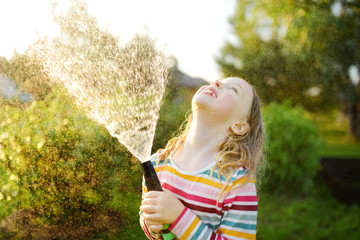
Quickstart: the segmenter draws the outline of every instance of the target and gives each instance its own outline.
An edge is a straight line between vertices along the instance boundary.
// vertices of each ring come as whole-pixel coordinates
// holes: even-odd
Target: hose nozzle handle
[[[147,161],[142,163],[143,170],[144,172],[144,176],[146,184],[148,191],[162,191],[162,187],[161,186],[158,178],[152,163],[151,161]]]

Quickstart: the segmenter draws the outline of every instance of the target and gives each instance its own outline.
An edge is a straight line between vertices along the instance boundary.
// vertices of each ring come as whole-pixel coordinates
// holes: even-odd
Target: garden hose
[[[163,191],[156,173],[152,163],[151,161],[147,161],[142,163],[143,170],[144,172],[144,176],[146,184],[148,191]],[[169,225],[165,224],[161,232],[162,236],[164,240],[171,240],[176,238],[174,234],[169,230],[168,231]]]

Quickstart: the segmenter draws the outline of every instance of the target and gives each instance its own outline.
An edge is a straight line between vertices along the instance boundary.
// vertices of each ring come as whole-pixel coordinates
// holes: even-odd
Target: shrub
[[[186,118],[186,114],[191,107],[190,102],[188,98],[188,91],[180,87],[176,88],[168,88],[165,96],[163,100],[163,104],[161,108],[158,121],[154,138],[154,143],[152,149],[153,153],[154,152],[161,148],[165,148],[166,144],[171,138],[175,137],[178,132],[179,128]]]
[[[282,105],[271,103],[265,108],[264,115],[264,122],[266,130],[266,140],[264,150],[265,156],[270,167],[268,177],[264,181],[264,187],[267,191],[282,193],[309,193],[313,185],[315,175],[320,168],[319,155],[322,145],[317,127],[309,120],[305,118],[303,109],[299,107],[292,108],[288,102]]]
[[[105,209],[113,199],[113,190],[122,191],[132,190],[140,186],[134,186],[137,178],[141,179],[141,172],[134,163],[130,161],[131,155],[117,140],[109,135],[105,128],[91,121],[78,112],[69,99],[56,93],[49,95],[45,101],[34,102],[26,108],[22,109],[12,106],[5,106],[0,109],[0,157],[1,172],[8,172],[7,177],[3,175],[0,179],[1,184],[7,184],[5,188],[0,189],[2,198],[11,201],[11,205],[21,208],[27,208],[39,214],[40,220],[54,224],[67,223],[85,223],[89,221],[94,214]]]

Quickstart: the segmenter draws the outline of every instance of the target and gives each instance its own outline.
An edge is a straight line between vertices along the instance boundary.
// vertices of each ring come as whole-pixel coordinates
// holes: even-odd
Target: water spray
[[[164,54],[156,49],[155,44],[149,37],[137,35],[123,47],[117,46],[117,39],[93,25],[86,11],[76,11],[83,8],[76,7],[70,9],[78,9],[65,16],[57,16],[57,21],[65,33],[53,41],[43,40],[39,41],[26,53],[38,61],[53,84],[63,87],[74,99],[77,104],[89,118],[94,120],[105,127],[112,136],[117,138],[137,159],[144,160],[149,158],[156,125],[168,75],[168,65]],[[142,163],[146,183],[149,191],[163,191],[151,161]],[[163,230],[163,239],[173,239],[174,235],[169,231]],[[80,23],[82,28],[77,27]]]

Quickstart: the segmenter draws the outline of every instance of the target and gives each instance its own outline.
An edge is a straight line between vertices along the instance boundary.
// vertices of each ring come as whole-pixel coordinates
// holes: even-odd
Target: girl
[[[170,224],[169,230],[179,239],[256,239],[257,208],[258,202],[255,185],[255,179],[256,167],[262,160],[263,127],[259,99],[253,87],[241,78],[227,78],[221,81],[216,81],[212,84],[201,87],[193,97],[192,102],[192,115],[189,116],[186,128],[180,136],[170,140],[164,150],[158,152],[151,157],[164,192],[148,191],[144,183],[143,188],[143,198],[140,208],[140,222],[145,233],[149,239],[157,239],[161,237],[160,232],[164,224]]]

